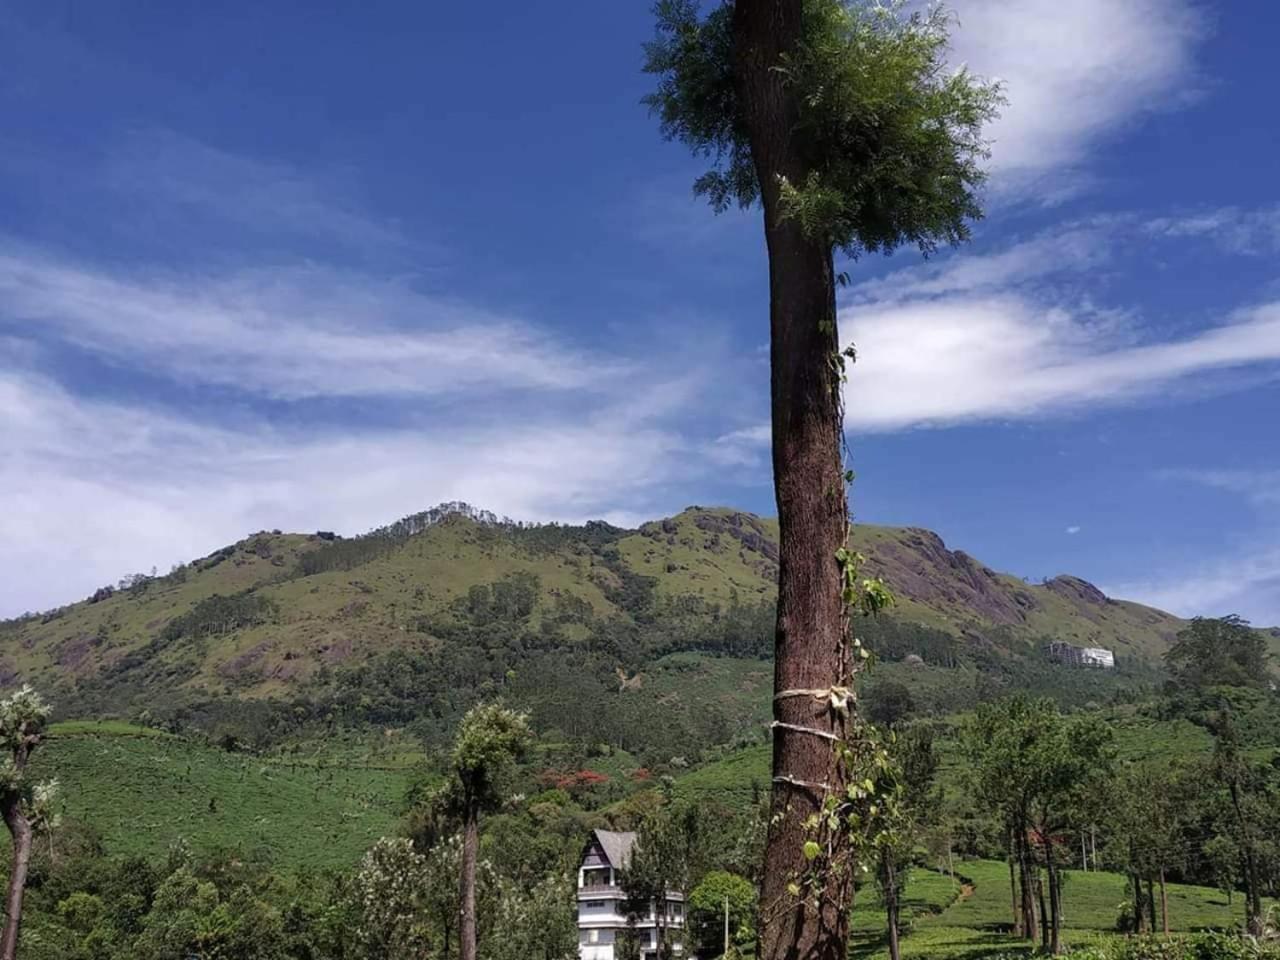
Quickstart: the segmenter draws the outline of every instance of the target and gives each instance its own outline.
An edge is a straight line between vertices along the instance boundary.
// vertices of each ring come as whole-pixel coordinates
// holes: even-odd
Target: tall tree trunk
[[[772,813],[767,839],[761,905],[761,960],[846,960],[853,886],[847,839],[835,832],[818,868],[830,867],[820,883],[796,897],[787,889],[814,866],[804,859],[804,842],[814,838],[804,822],[819,809],[826,795],[845,796],[847,778],[826,735],[844,736],[848,719],[825,699],[809,694],[778,696],[788,691],[823,691],[851,685],[852,661],[836,551],[846,542],[848,518],[842,462],[841,409],[833,259],[829,243],[806,237],[799,224],[782,216],[779,179],[802,183],[811,167],[795,131],[799,102],[777,68],[784,53],[796,50],[802,37],[802,0],[736,0],[733,13],[734,72],[761,193],[770,270],[771,394],[774,481],[779,523],[779,573],[775,651],[775,676]]]
[[[1146,933],[1146,917],[1141,877],[1137,872],[1132,872],[1130,880],[1134,893],[1133,911],[1134,915],[1134,932],[1138,934]]]
[[[1024,936],[1023,925],[1023,918],[1015,869],[1016,853],[1014,847],[1014,841],[1011,831],[1009,842],[1009,855],[1008,859],[1011,897],[1011,909],[1013,920],[1013,932],[1016,937]]]
[[[1170,927],[1165,869],[1162,864],[1159,871],[1160,896],[1161,902],[1162,932],[1166,935],[1170,934]]]
[[[1050,937],[1048,947],[1051,954],[1058,955],[1061,951],[1060,930],[1061,920],[1060,881],[1051,836],[1042,835],[1049,890],[1049,918],[1048,926]]]
[[[1037,870],[1035,882],[1040,912],[1040,924],[1041,946],[1042,950],[1049,950],[1050,938],[1051,913],[1046,903],[1044,885]]]
[[[890,960],[900,960],[899,927],[899,902],[896,869],[893,853],[887,847],[882,854],[884,877],[885,902]]]
[[[1229,785],[1230,794],[1240,833],[1240,838],[1244,864],[1244,876],[1246,887],[1246,930],[1252,936],[1261,936],[1263,927],[1260,885],[1251,829],[1247,818],[1244,813],[1238,780],[1233,777]]]
[[[14,960],[17,950],[23,900],[31,853],[33,834],[31,825],[21,807],[21,801],[16,797],[4,804],[3,816],[12,839],[13,848],[12,861],[6,899],[6,914],[3,933],[0,937],[0,960]]]
[[[1017,846],[1022,894],[1023,935],[1030,940],[1035,940],[1037,923],[1035,900],[1035,882],[1026,834],[1025,826],[1019,828],[1017,835]]]
[[[474,803],[467,802],[465,810],[461,864],[459,925],[459,942],[460,960],[476,960],[477,946],[476,898],[476,871],[479,839],[478,826],[479,812]]]
[[[1150,929],[1153,934],[1156,932],[1158,924],[1154,881],[1152,877],[1148,875],[1147,882],[1147,901]]]

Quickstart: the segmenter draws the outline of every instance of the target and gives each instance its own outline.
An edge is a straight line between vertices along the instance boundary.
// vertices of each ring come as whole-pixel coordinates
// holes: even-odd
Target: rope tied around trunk
[[[780,721],[774,721],[770,724],[770,728],[780,728],[809,734],[833,741],[842,741],[843,737],[835,733],[801,725],[788,723]]]
[[[822,792],[828,792],[832,789],[830,784],[823,782],[818,782],[805,780],[785,775],[780,775],[772,777],[772,782],[779,783],[784,783],[794,787],[802,788]]]
[[[798,688],[784,690],[776,694],[773,698],[775,702],[796,697],[810,697],[817,702],[829,704],[830,708],[846,714],[853,696],[852,687],[841,685],[833,685],[826,688]]]

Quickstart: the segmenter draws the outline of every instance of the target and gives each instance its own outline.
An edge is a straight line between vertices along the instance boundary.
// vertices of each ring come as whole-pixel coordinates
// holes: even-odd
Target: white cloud
[[[445,395],[464,391],[579,390],[606,387],[627,372],[627,363],[567,346],[527,323],[419,292],[403,279],[383,279],[316,266],[268,270],[243,270],[215,277],[176,273],[114,274],[12,245],[0,248],[0,320],[34,329],[121,363],[181,381],[221,385],[272,397]]]
[[[896,301],[906,299],[1005,289],[1039,281],[1065,273],[1076,273],[1098,267],[1109,260],[1115,240],[1115,229],[1124,218],[1112,217],[1061,225],[994,253],[954,255],[893,271],[883,276],[858,284],[845,299],[858,303]]]
[[[1162,475],[1169,478],[1185,480],[1245,497],[1254,506],[1280,505],[1280,470],[1201,469],[1162,470]]]
[[[1081,527],[1077,525],[1068,526],[1065,530],[1065,533],[1069,535],[1073,535],[1077,534],[1081,531]]]
[[[954,256],[893,272],[855,286],[842,297],[840,320],[845,342],[857,345],[857,360],[846,387],[847,424],[853,431],[884,432],[919,427],[1056,416],[1090,408],[1229,387],[1213,375],[1224,370],[1259,369],[1268,377],[1280,371],[1280,300],[1226,312],[1216,324],[1179,336],[1155,332],[1178,324],[1145,322],[1123,309],[1099,307],[1088,296],[1103,288],[1103,273],[1114,266],[1116,251],[1154,240],[1146,222],[1127,214],[1069,224],[990,253]],[[767,423],[743,427],[718,438],[715,452],[726,461],[739,462],[770,440]]]
[[[1176,391],[1194,377],[1229,368],[1276,364],[1280,359],[1280,301],[1237,312],[1220,325],[1183,339],[1137,342],[1108,315],[1100,325],[1093,314],[1040,303],[1023,295],[1005,294],[860,307],[844,320],[852,340],[859,345],[859,358],[846,393],[850,428],[877,431],[980,420],[1034,417],[1127,400],[1161,391]]]
[[[627,525],[680,507],[671,491],[681,484],[697,482],[704,465],[687,442],[652,418],[649,409],[611,406],[565,419],[524,414],[518,424],[495,421],[483,426],[436,423],[425,429],[297,432],[256,423],[238,430],[200,424],[151,409],[75,398],[45,379],[0,371],[0,418],[7,450],[0,462],[0,542],[0,616],[69,602],[129,572],[190,560],[254,530],[279,527],[295,530],[334,529],[351,535],[441,501],[461,499],[522,519],[572,521],[599,517]]]
[[[1202,19],[1187,0],[1072,0],[957,0],[952,6],[960,21],[953,35],[953,62],[964,63],[977,73],[1002,80],[1009,103],[989,133],[994,140],[992,164],[996,191],[1034,191],[1042,198],[1069,192],[1081,176],[1089,151],[1103,136],[1136,115],[1175,103],[1191,89],[1193,48],[1205,31]]]
[[[336,177],[302,171],[285,162],[252,158],[220,149],[171,131],[153,130],[132,134],[108,154],[104,174],[106,185],[146,206],[153,216],[175,218],[175,228],[195,212],[234,224],[242,243],[247,235],[286,235],[295,240],[321,240],[351,251],[374,250],[382,257],[390,250],[411,245],[395,225],[369,215]]]
[[[917,427],[940,427],[997,420],[1036,419],[1159,396],[1175,396],[1203,389],[1214,372],[1253,367],[1280,369],[1280,301],[1234,312],[1222,324],[1179,339],[1145,340],[1111,314],[1049,306],[1015,293],[858,306],[841,320],[849,341],[858,344],[858,357],[846,388],[846,427],[855,432],[889,432]],[[769,442],[768,425],[754,425],[722,436],[716,443],[736,455]]]
[[[1249,255],[1267,254],[1280,250],[1280,205],[1269,208],[1246,210],[1234,207],[1219,208],[1180,216],[1155,218],[1144,224],[1144,231],[1152,236],[1174,238],[1207,238],[1213,240],[1228,252]]]
[[[1153,576],[1105,586],[1104,591],[1112,596],[1121,596],[1184,616],[1220,616],[1237,613],[1259,626],[1280,625],[1280,548],[1264,544],[1253,544],[1215,558],[1200,558],[1177,569]]]

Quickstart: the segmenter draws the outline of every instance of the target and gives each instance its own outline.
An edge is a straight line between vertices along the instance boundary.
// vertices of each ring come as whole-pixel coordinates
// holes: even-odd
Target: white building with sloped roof
[[[621,873],[627,868],[636,840],[636,833],[595,830],[584,848],[579,870],[577,895],[580,960],[615,960],[615,946],[629,932],[629,921],[624,909],[625,895],[621,883]],[[681,934],[684,926],[685,906],[682,893],[668,890],[663,906],[666,938],[676,956],[682,955]],[[654,904],[650,904],[647,910],[634,919],[633,931],[638,941],[641,960],[657,960],[657,935],[658,919]]]

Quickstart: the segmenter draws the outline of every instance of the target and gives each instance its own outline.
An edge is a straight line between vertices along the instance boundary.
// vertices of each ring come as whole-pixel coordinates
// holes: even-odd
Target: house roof
[[[596,829],[593,834],[603,850],[611,865],[618,869],[626,869],[629,863],[630,855],[636,841],[636,832],[618,832]]]

